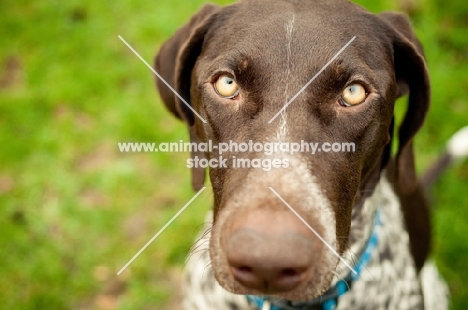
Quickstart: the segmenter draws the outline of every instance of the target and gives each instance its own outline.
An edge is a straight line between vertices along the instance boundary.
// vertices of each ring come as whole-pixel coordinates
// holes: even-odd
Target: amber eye
[[[214,84],[214,87],[216,91],[221,97],[231,99],[235,97],[239,94],[239,91],[237,83],[235,81],[230,75],[226,74],[221,74],[218,78]]]
[[[347,87],[346,87],[344,91],[342,92],[340,100],[341,104],[348,107],[360,104],[366,99],[367,94],[365,88],[360,84],[353,84]]]

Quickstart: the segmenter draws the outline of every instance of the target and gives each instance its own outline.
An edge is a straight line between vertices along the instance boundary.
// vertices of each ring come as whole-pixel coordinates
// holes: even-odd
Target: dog
[[[422,47],[405,15],[391,12],[372,14],[359,6],[344,0],[277,0],[265,1],[243,0],[228,6],[205,5],[160,48],[154,67],[163,79],[156,79],[160,95],[168,110],[187,124],[192,143],[210,142],[214,144],[248,141],[277,143],[308,142],[353,142],[355,152],[319,152],[315,154],[279,151],[272,156],[289,165],[269,170],[252,168],[210,167],[209,172],[214,198],[213,212],[187,263],[183,305],[184,310],[261,309],[448,309],[448,290],[435,265],[429,258],[431,239],[430,211],[422,184],[415,172],[412,140],[423,124],[430,103],[430,84]],[[407,110],[395,136],[394,101],[408,93]],[[192,186],[198,191],[205,182],[205,168],[192,167]],[[228,153],[230,159],[266,159],[268,155],[234,150]],[[218,148],[210,152],[192,151],[191,158],[212,159],[221,156]],[[392,144],[398,138],[397,154],[392,158]]]

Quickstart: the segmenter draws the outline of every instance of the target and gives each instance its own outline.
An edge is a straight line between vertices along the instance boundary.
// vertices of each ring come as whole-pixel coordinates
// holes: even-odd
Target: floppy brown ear
[[[197,59],[201,52],[204,38],[214,14],[219,11],[219,6],[208,4],[202,7],[197,13],[166,42],[162,46],[155,60],[155,69],[162,77],[185,101],[181,100],[161,79],[156,78],[156,83],[161,97],[167,108],[177,117],[185,121],[189,127],[189,131],[191,142],[199,143],[200,140],[195,131],[195,116],[193,112],[187,104],[190,105],[190,97],[191,73]],[[196,190],[198,190],[204,185],[205,173],[204,169],[196,167],[192,169],[192,187]],[[191,152],[192,159],[196,156],[200,158],[206,157],[203,152]]]
[[[163,44],[156,56],[154,65],[156,70],[163,78],[186,102],[190,104],[190,82],[191,72],[198,56],[199,56],[211,16],[219,10],[219,6],[211,4],[206,4],[183,26],[167,41]],[[191,126],[194,122],[194,117],[193,113],[177,95],[160,79],[156,77],[156,83],[161,97],[167,108],[177,117],[184,120]]]
[[[408,107],[403,120],[399,128],[399,146],[396,158],[396,182],[402,191],[408,193],[413,191],[417,188],[418,184],[414,163],[412,140],[422,125],[429,108],[430,100],[430,87],[429,78],[422,47],[412,30],[411,25],[406,15],[397,13],[386,12],[379,15],[390,27],[393,40],[394,58],[394,65],[396,77],[398,85],[398,95],[401,96],[409,92]]]

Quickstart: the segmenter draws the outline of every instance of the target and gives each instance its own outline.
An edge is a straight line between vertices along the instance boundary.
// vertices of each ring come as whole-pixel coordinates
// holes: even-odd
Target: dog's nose
[[[277,225],[265,227],[257,222],[246,219],[231,233],[224,244],[227,259],[231,273],[235,280],[245,287],[269,294],[289,291],[294,289],[307,280],[314,253],[314,243],[308,234],[304,234],[304,224],[294,220],[292,225],[289,216],[280,218],[282,225]],[[280,224],[271,219],[270,224]],[[261,217],[265,221],[265,216]]]

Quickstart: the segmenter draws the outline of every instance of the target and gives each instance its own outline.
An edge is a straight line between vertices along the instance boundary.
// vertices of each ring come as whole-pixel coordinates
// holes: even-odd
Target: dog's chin
[[[321,296],[332,284],[339,259],[332,254],[325,252],[318,258],[310,268],[307,279],[297,287],[289,291],[277,292],[272,292],[249,288],[236,281],[233,276],[229,271],[227,260],[221,251],[212,251],[215,242],[212,237],[210,240],[210,254],[212,269],[217,282],[226,290],[234,294],[243,295],[250,295],[269,296],[273,298],[290,300],[291,301],[307,301]]]

